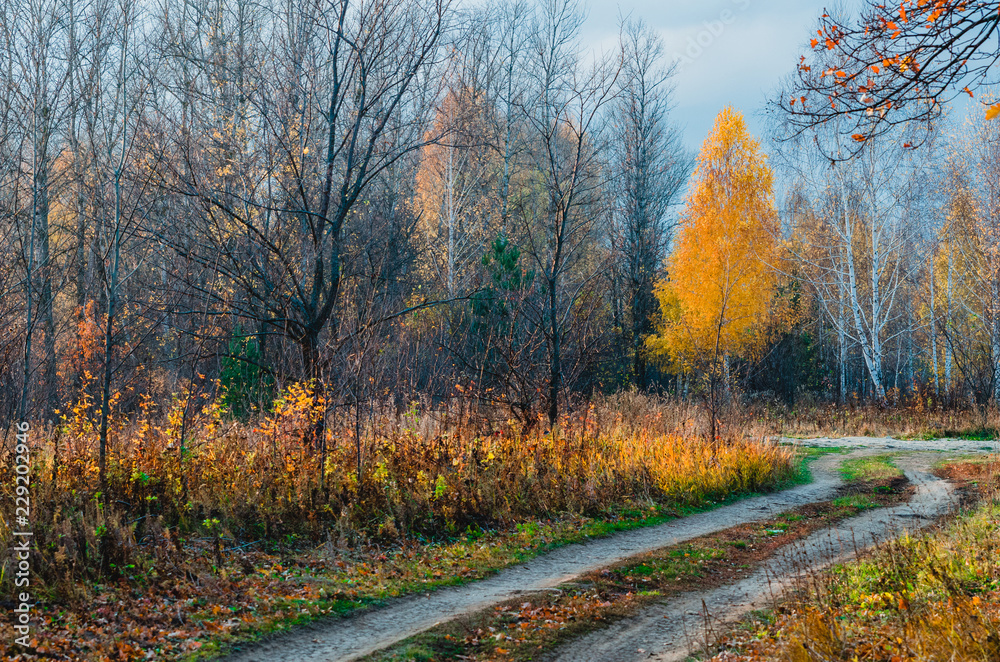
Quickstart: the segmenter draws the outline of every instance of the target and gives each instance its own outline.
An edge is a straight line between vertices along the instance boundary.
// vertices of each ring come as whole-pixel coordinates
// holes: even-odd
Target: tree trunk
[[[846,258],[849,278],[848,287],[849,301],[856,331],[861,342],[862,355],[869,373],[872,388],[876,397],[880,403],[884,403],[886,398],[883,382],[882,371],[883,360],[881,343],[875,322],[879,317],[879,308],[878,285],[876,273],[877,257],[873,259],[872,271],[873,279],[872,305],[873,309],[872,326],[871,330],[866,329],[863,321],[855,267],[853,253],[851,248],[852,244],[853,228],[850,220],[845,218],[845,230],[847,249]]]
[[[56,351],[56,332],[54,308],[54,296],[52,280],[52,269],[48,217],[47,199],[42,219],[41,217],[40,250],[39,260],[41,281],[39,305],[44,334],[44,380],[46,411],[44,413],[44,418],[50,418],[58,407],[58,393]]]
[[[647,362],[644,347],[645,338],[649,331],[652,290],[651,282],[641,281],[633,293],[632,320],[633,379],[636,387],[640,390],[645,390],[648,382],[647,373]]]
[[[561,347],[558,320],[558,313],[556,307],[556,279],[551,279],[550,284],[549,300],[550,326],[550,351],[548,407],[548,418],[550,427],[554,427],[558,419],[559,409],[558,398],[561,385]]]
[[[319,331],[313,327],[309,327],[300,343],[300,350],[302,354],[304,373],[309,383],[310,390],[314,403],[325,402],[326,390],[321,367],[319,336]],[[314,423],[310,433],[309,444],[312,449],[320,452],[321,459],[325,454],[326,409],[324,405],[322,413]],[[325,464],[321,470],[321,484],[325,473]]]
[[[950,328],[952,308],[953,270],[953,252],[949,245],[946,303],[946,313],[945,322],[946,328]],[[944,359],[945,363],[945,380],[944,387],[946,398],[950,400],[952,384],[951,378],[952,366],[952,350],[950,342],[945,342],[945,355]]]
[[[940,381],[937,346],[936,311],[935,292],[935,277],[932,254],[930,276],[929,280],[930,288],[930,308],[931,322],[930,327],[932,362],[932,367],[934,375],[935,398],[940,398]]]

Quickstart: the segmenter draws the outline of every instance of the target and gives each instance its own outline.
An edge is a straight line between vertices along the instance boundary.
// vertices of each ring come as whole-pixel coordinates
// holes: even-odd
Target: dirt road
[[[344,619],[324,621],[254,645],[227,658],[232,662],[270,662],[280,660],[303,662],[344,662],[369,654],[453,618],[476,611],[523,594],[546,589],[634,555],[677,544],[748,522],[760,521],[802,505],[832,498],[842,483],[837,468],[846,456],[837,454],[822,457],[812,464],[814,482],[777,493],[753,498],[657,526],[561,548],[524,564],[507,569],[490,578],[464,586],[396,600],[383,608]],[[689,615],[700,610],[702,595],[688,598],[698,609],[674,600],[674,621],[657,614],[656,628],[641,625],[641,614],[631,627],[623,622],[620,634],[605,630],[592,636],[603,639],[608,650],[619,650],[624,657],[587,657],[568,649],[560,653],[565,660],[603,659],[637,659],[626,655],[642,648],[644,656],[661,653],[672,660],[670,651],[695,639],[694,618]],[[877,513],[864,522],[853,522],[853,526],[873,535],[885,535],[895,530],[898,521],[920,522],[939,513],[949,505],[950,487],[928,474],[929,458],[905,465],[919,488],[915,505],[885,513]],[[752,577],[709,597],[711,613],[731,618],[739,611],[724,609],[725,605],[760,601],[759,581],[755,584]],[[865,446],[851,454],[872,454],[894,445],[895,440],[860,439],[837,445],[833,440],[821,440],[820,445]],[[772,586],[784,585],[795,567],[768,566],[770,575],[782,579]],[[846,523],[827,535],[846,539],[852,529]],[[947,450],[979,452],[984,443],[977,442]],[[806,551],[809,564],[825,557],[818,552]],[[692,637],[664,636],[663,631],[682,635],[686,627]],[[633,644],[633,640],[649,638],[649,648]],[[927,446],[905,450],[930,450],[931,442],[921,442]],[[669,624],[664,631],[659,620]]]
[[[557,650],[549,659],[560,662],[620,662],[644,660],[671,662],[684,660],[692,653],[702,649],[748,611],[768,607],[787,588],[800,578],[853,555],[860,549],[900,533],[904,529],[911,531],[929,523],[957,505],[952,485],[929,474],[930,464],[940,456],[922,453],[902,457],[896,460],[917,490],[912,500],[898,507],[875,510],[820,531],[789,547],[747,578],[736,583],[703,592],[694,592],[644,610],[637,615],[579,638]]]

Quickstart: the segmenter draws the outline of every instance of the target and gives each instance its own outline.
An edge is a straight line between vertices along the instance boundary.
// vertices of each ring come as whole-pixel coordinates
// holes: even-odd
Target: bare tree
[[[181,130],[163,186],[203,202],[204,216],[191,232],[165,233],[165,238],[181,256],[219,271],[240,296],[234,298],[218,291],[203,293],[234,309],[236,315],[255,322],[299,345],[304,378],[322,381],[321,347],[327,342],[337,346],[338,314],[342,294],[344,249],[352,213],[371,183],[405,156],[425,146],[428,111],[438,99],[438,84],[427,77],[439,58],[448,5],[445,0],[396,2],[335,0],[317,7],[310,3],[289,3],[263,33],[269,39],[257,46],[269,54],[258,71],[240,99],[244,107],[237,117],[225,119],[213,145],[198,142],[204,137],[184,127],[183,120],[193,122],[206,91],[191,96],[191,118],[167,116],[163,120]],[[205,85],[205,78],[218,75],[217,71],[195,71],[202,63],[190,58],[190,47],[170,53],[175,78],[190,86]],[[167,25],[169,32],[198,40],[197,29]],[[179,105],[175,102],[163,108],[170,113]]]
[[[906,314],[905,294],[911,275],[922,263],[915,249],[923,220],[915,203],[924,187],[926,163],[889,145],[870,144],[851,162],[844,162],[806,174],[800,169],[813,192],[812,213],[801,217],[814,225],[796,227],[793,254],[801,269],[797,274],[813,287],[819,306],[838,334],[842,375],[847,341],[860,349],[875,397],[881,402],[886,401],[887,385],[885,373],[888,345],[899,342],[911,329],[903,320]],[[840,389],[843,399],[846,386],[842,381]],[[805,201],[799,189],[800,205]]]
[[[31,0],[27,2],[4,3],[0,16],[5,44],[12,54],[8,72],[11,77],[9,92],[14,95],[16,112],[10,119],[20,123],[18,131],[22,147],[18,157],[31,195],[27,223],[19,224],[18,239],[25,271],[25,312],[26,316],[22,384],[19,413],[22,418],[28,411],[34,360],[34,343],[38,327],[42,332],[42,357],[40,362],[46,414],[50,415],[57,402],[56,361],[56,328],[54,308],[56,270],[53,240],[55,232],[50,219],[51,202],[59,185],[55,164],[62,150],[62,127],[67,114],[68,72],[65,54],[67,18],[66,6],[59,0]]]
[[[100,384],[99,460],[101,490],[107,495],[107,459],[114,379],[122,360],[123,326],[122,286],[135,272],[142,256],[142,247],[137,244],[143,219],[144,192],[148,189],[151,156],[141,153],[140,133],[149,79],[144,70],[148,57],[148,44],[142,29],[145,18],[137,5],[126,0],[109,0],[93,4],[91,17],[93,74],[89,111],[83,115],[87,128],[87,143],[91,151],[89,176],[95,181],[91,195],[100,202],[96,208],[95,243],[105,306],[103,318],[103,367]]]
[[[645,340],[653,331],[652,318],[657,306],[653,288],[674,231],[674,220],[667,215],[692,169],[693,157],[683,148],[680,131],[668,122],[672,104],[669,83],[675,69],[664,65],[662,40],[647,26],[640,21],[626,23],[622,36],[623,65],[613,109],[610,147],[613,161],[611,193],[614,197],[610,237],[615,255],[611,268],[617,278],[623,281],[623,299],[628,310],[626,340],[631,356],[633,381],[641,389],[647,387]]]
[[[950,161],[945,185],[948,193],[947,215],[937,256],[940,265],[935,276],[947,280],[949,306],[946,319],[939,320],[939,327],[950,353],[957,365],[960,376],[977,405],[984,411],[989,401],[1000,402],[1000,168],[997,161],[1000,150],[1000,131],[995,124],[979,118],[956,143],[954,156]]]
[[[544,301],[538,320],[546,341],[548,357],[547,413],[550,425],[557,423],[563,376],[564,344],[570,322],[580,298],[603,265],[588,248],[595,245],[594,233],[601,211],[603,182],[600,173],[605,106],[612,100],[621,62],[599,57],[591,68],[582,65],[577,38],[583,17],[577,0],[547,0],[542,7],[531,43],[530,72],[536,83],[527,113],[532,150],[531,163],[541,182],[541,196],[523,196],[518,202],[518,213],[525,250],[536,267]]]

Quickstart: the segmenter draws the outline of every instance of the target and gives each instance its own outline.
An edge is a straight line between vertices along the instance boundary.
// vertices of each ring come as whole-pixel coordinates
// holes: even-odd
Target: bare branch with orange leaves
[[[996,67],[1000,54],[997,38],[1000,26],[1000,8],[994,0],[904,0],[898,3],[881,3],[876,0],[867,0],[856,20],[824,13],[810,45],[811,53],[802,56],[790,85],[773,104],[787,120],[792,136],[836,119],[844,134],[854,140],[847,156],[854,156],[869,139],[882,136],[899,125],[907,125],[912,135],[907,138],[911,146],[919,146],[929,133],[932,122],[941,115],[943,105],[960,94],[974,95],[975,89],[1000,81]],[[986,115],[989,120],[1000,116],[1000,104],[987,107]],[[844,158],[843,152],[830,158]]]

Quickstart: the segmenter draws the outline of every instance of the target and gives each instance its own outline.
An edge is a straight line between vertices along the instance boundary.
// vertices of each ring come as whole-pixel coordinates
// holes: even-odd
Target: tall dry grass
[[[907,398],[900,397],[895,405],[887,407],[869,403],[834,404],[804,397],[794,404],[760,401],[751,403],[735,416],[745,425],[753,425],[760,435],[768,431],[772,434],[807,437],[835,437],[853,436],[922,438],[965,437],[983,439],[1000,437],[1000,411],[994,406],[981,410],[970,405],[945,407],[928,397],[922,397],[918,394]]]
[[[508,527],[526,519],[574,514],[600,515],[648,505],[697,506],[744,492],[766,491],[794,476],[792,451],[758,439],[738,437],[710,442],[692,434],[684,410],[641,395],[627,394],[579,409],[548,433],[538,426],[526,434],[520,421],[491,420],[460,411],[412,407],[401,411],[387,410],[362,421],[350,417],[332,418],[326,428],[326,451],[322,451],[311,437],[323,408],[304,386],[292,386],[276,403],[272,412],[251,423],[230,421],[217,403],[204,400],[184,418],[179,407],[161,413],[148,406],[135,418],[115,417],[110,444],[107,494],[98,494],[97,439],[92,410],[78,404],[58,426],[31,433],[35,449],[32,476],[35,538],[40,554],[33,571],[53,584],[144,572],[186,535],[224,536],[235,541],[302,539],[320,541],[336,532],[383,543],[414,536],[443,538],[471,528]],[[9,543],[10,529],[0,512],[0,545]],[[3,482],[4,497],[10,497],[12,482]]]

